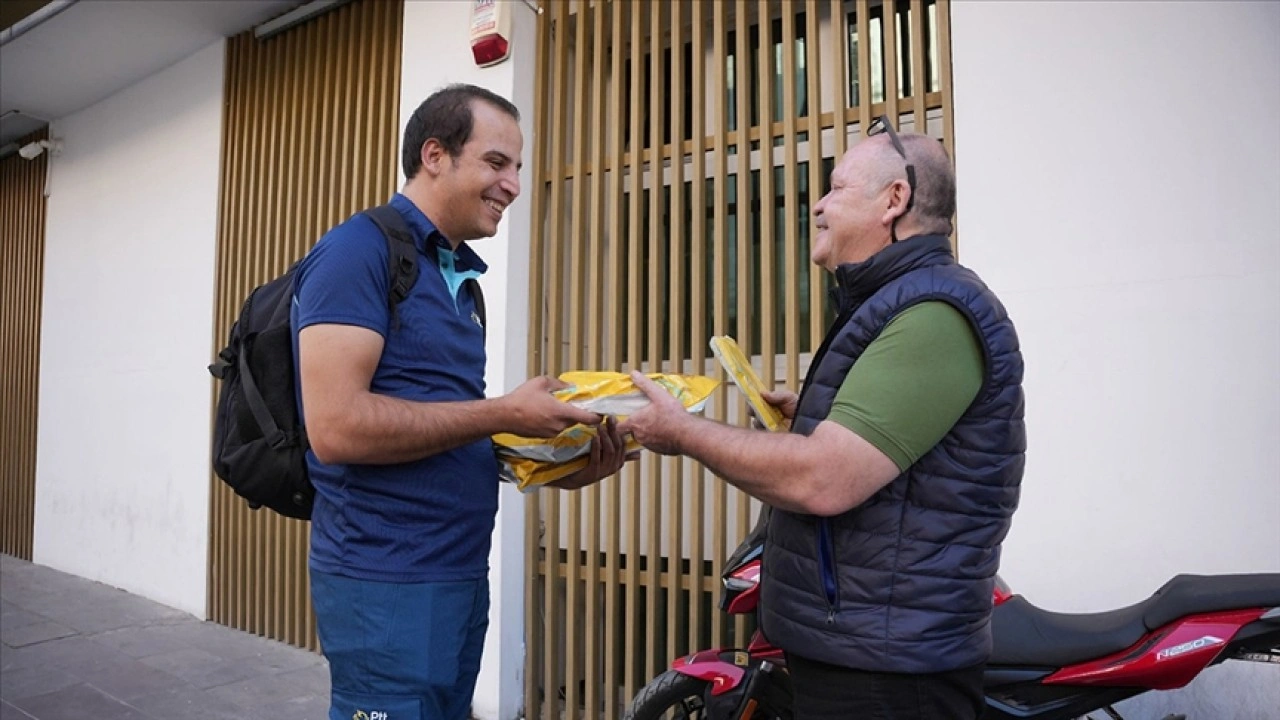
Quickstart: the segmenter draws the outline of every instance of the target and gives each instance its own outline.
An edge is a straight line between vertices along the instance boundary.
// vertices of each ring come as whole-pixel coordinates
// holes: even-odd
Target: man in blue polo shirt
[[[517,109],[505,99],[475,86],[452,85],[434,94],[417,109],[406,126],[402,153],[406,185],[391,201],[415,235],[419,276],[408,298],[390,311],[387,243],[371,219],[359,213],[327,233],[303,261],[296,278],[293,310],[301,404],[311,445],[307,462],[316,491],[310,549],[311,587],[321,645],[330,664],[332,686],[330,718],[381,717],[390,720],[462,720],[468,713],[488,621],[488,555],[498,500],[498,466],[489,437],[498,431],[547,438],[576,423],[601,424],[588,467],[557,485],[574,489],[615,473],[624,461],[624,446],[613,422],[559,401],[550,394],[560,383],[547,377],[534,378],[503,397],[484,399],[484,331],[471,294],[460,289],[466,279],[479,276],[487,267],[465,241],[494,235],[504,210],[519,195],[522,142]]]

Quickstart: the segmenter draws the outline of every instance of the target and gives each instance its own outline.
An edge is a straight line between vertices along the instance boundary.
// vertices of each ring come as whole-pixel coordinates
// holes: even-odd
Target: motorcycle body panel
[[[1225,611],[1188,616],[1144,636],[1129,649],[1101,658],[1061,668],[1039,667],[988,666],[984,675],[987,708],[982,720],[1071,720],[1150,690],[1183,687],[1208,666],[1229,659],[1249,659],[1266,662],[1280,662],[1280,615],[1275,622],[1266,620],[1263,609]]]
[[[1214,661],[1243,627],[1262,616],[1264,609],[1250,609],[1196,615],[1181,619],[1146,636],[1133,648],[1089,662],[1063,668],[1043,680],[1046,685],[1128,686],[1164,690],[1183,687]]]
[[[754,612],[758,604],[759,596],[759,581],[761,570],[759,558],[750,561],[739,569],[735,570],[724,579],[725,593],[722,599],[722,609],[729,614],[745,614]]]
[[[679,659],[672,663],[671,669],[679,673],[702,680],[711,684],[710,692],[712,696],[722,695],[735,689],[742,681],[751,656],[745,651],[736,649],[712,649],[701,651]]]

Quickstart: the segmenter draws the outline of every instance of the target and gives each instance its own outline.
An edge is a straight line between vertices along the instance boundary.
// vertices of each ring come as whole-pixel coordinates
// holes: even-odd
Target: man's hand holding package
[[[678,440],[689,425],[696,421],[680,401],[642,373],[634,370],[631,375],[633,383],[650,399],[650,404],[627,418],[618,428],[624,435],[628,433],[647,449],[666,455],[680,454]]]
[[[771,391],[766,390],[761,393],[762,398],[780,412],[785,420],[784,428],[789,429],[791,422],[794,418],[799,398],[798,394],[787,390]],[[753,424],[757,429],[765,429],[756,417],[752,410]]]
[[[527,381],[500,399],[507,405],[509,420],[504,431],[527,437],[549,438],[576,424],[595,426],[601,423],[601,416],[560,401],[551,394],[569,385],[551,376],[538,376]]]
[[[597,435],[591,444],[588,463],[585,467],[564,478],[547,483],[549,486],[567,490],[576,490],[599,481],[618,472],[627,460],[635,459],[638,455],[625,453],[625,438],[616,420],[612,417],[607,417],[597,428]]]

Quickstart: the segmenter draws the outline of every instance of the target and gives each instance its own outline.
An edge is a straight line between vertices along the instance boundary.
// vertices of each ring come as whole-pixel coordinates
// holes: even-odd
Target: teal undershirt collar
[[[455,304],[455,310],[458,310],[457,301],[458,290],[467,279],[477,279],[482,275],[479,271],[472,269],[459,271],[456,267],[455,258],[455,253],[451,248],[436,247],[437,263]]]

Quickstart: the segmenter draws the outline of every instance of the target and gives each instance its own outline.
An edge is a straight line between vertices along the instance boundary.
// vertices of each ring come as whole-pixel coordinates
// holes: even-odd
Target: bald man
[[[689,415],[675,400],[638,374],[635,379],[653,402],[619,426],[652,451],[690,456],[771,508],[764,556],[760,624],[768,639],[786,651],[798,720],[856,717],[923,720],[978,718],[983,710],[982,669],[991,651],[990,615],[1000,548],[1018,500],[1025,450],[1021,359],[1016,332],[1001,303],[972,271],[955,263],[949,239],[955,207],[955,176],[941,143],[923,135],[897,135],[884,117],[877,123],[882,132],[860,142],[842,158],[830,177],[830,190],[815,206],[811,261],[834,274],[837,317],[814,356],[800,394],[779,391],[766,396],[790,421],[790,433],[765,434]]]

